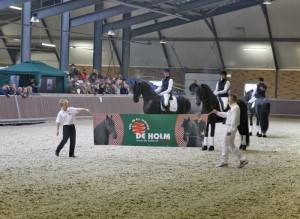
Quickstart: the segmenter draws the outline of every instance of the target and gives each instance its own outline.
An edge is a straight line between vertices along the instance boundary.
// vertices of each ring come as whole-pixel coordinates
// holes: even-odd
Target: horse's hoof
[[[239,150],[242,150],[243,146],[242,143],[239,147]]]
[[[210,151],[214,151],[214,146],[210,146],[208,150]]]
[[[264,137],[268,137],[265,135],[261,136]]]
[[[245,150],[244,151],[246,150],[246,145],[241,145],[241,150]]]
[[[252,132],[249,132],[249,136],[252,136]]]
[[[257,137],[262,137],[262,134],[258,134]]]
[[[202,149],[203,151],[208,149],[208,147],[206,145],[202,147]]]

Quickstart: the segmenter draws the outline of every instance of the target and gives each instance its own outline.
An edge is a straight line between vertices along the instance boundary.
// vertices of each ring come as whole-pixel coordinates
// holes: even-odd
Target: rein
[[[213,100],[214,102],[214,97],[210,97],[212,98],[208,98],[203,100],[202,99],[203,105],[207,105],[211,103]],[[217,101],[218,101],[217,97],[216,100]],[[206,102],[207,101],[209,102]]]

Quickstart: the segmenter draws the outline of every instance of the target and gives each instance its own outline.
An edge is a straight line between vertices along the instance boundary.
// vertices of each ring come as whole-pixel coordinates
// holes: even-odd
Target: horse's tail
[[[270,107],[270,103],[268,102],[264,102],[261,109],[260,121],[261,131],[265,133],[268,129],[269,125],[269,119]]]
[[[247,105],[244,101],[240,100],[239,100],[237,104],[239,105],[240,109],[240,124],[238,128],[240,135],[242,135],[246,136],[246,146],[249,146],[250,140],[249,133],[248,118]]]
[[[248,124],[247,126],[246,139],[246,146],[249,146],[250,142],[250,138]]]

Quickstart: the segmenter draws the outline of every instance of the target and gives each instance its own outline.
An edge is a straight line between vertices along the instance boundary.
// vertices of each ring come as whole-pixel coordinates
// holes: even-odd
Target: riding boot
[[[226,118],[221,118],[223,119],[222,124],[226,124]]]
[[[169,106],[170,105],[168,105],[164,107],[165,109],[165,113],[168,114],[170,113]]]

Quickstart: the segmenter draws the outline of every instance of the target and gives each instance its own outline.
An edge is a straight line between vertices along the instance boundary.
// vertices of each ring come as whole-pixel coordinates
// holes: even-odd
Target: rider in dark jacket
[[[259,77],[259,82],[256,86],[256,87],[253,92],[252,95],[252,97],[259,98],[266,98],[267,85],[265,85],[264,80],[265,79],[261,77],[260,79]]]
[[[165,68],[164,71],[164,79],[162,79],[162,84],[154,91],[159,94],[159,95],[164,97],[164,106],[166,110],[167,114],[169,111],[169,100],[171,95],[173,84],[173,80],[170,76],[170,70],[169,68]]]
[[[220,74],[220,78],[216,85],[216,87],[214,91],[214,94],[222,100],[223,104],[224,111],[225,110],[226,110],[228,106],[228,99],[230,87],[230,83],[227,79],[227,72],[225,71],[221,71]]]

